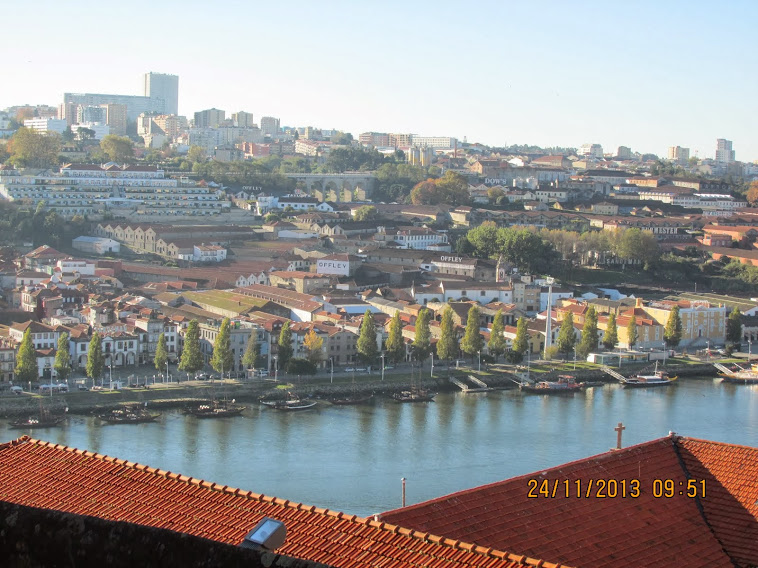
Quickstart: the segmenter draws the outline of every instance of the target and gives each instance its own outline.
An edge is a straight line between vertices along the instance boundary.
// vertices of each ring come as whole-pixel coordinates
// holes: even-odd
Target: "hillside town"
[[[451,390],[489,392],[482,369],[503,389],[526,393],[593,388],[576,376],[604,377],[593,386],[656,386],[677,380],[658,368],[672,358],[699,371],[757,382],[752,345],[758,338],[758,162],[738,161],[731,140],[716,139],[712,159],[673,144],[665,157],[624,146],[611,149],[577,140],[577,147],[491,146],[452,137],[373,131],[357,133],[311,126],[288,126],[278,117],[212,108],[179,115],[179,76],[149,72],[141,95],[66,92],[58,105],[17,105],[0,111],[0,401],[3,411],[58,399],[95,401],[86,419],[114,424],[152,422],[156,404],[184,405],[154,388],[174,381],[206,394],[206,379],[256,398],[271,411],[360,404],[374,396],[376,380],[396,402],[432,402],[434,394],[423,389],[421,373]],[[61,515],[124,525],[136,542],[155,544],[155,564],[133,551],[132,565],[171,565],[191,554],[174,537],[181,532],[210,564],[241,565],[246,545],[255,550],[255,566],[423,566],[570,567],[704,565],[754,566],[758,560],[754,472],[758,469],[756,449],[675,434],[625,448],[619,421],[617,446],[611,452],[407,506],[403,476],[402,507],[364,518],[231,487],[25,436],[0,447],[0,479],[8,489],[0,504],[3,533],[19,519],[53,533]],[[590,500],[588,483],[598,479],[645,484],[641,499]],[[246,407],[225,400],[223,407],[216,394],[200,401],[204,417],[238,417]],[[296,390],[309,382],[332,398],[305,403]],[[111,408],[121,390],[138,397],[137,409]],[[105,563],[120,555],[107,548],[81,553]],[[14,425],[38,427],[37,417]],[[270,459],[250,450],[249,461]],[[249,531],[260,521],[265,537]],[[382,429],[367,419],[361,430]],[[390,426],[382,435],[404,437]],[[566,500],[553,499],[565,486]]]

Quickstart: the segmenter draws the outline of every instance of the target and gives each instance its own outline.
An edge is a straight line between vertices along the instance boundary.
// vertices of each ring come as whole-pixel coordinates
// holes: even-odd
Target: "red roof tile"
[[[500,549],[514,549],[584,567],[647,568],[678,566],[701,567],[758,565],[758,449],[673,437],[669,437],[574,462],[544,471],[476,488],[382,514],[382,520]],[[593,490],[585,497],[590,481],[615,480],[618,486],[626,479],[628,493],[631,479],[640,479],[640,497],[598,498]],[[550,492],[557,479],[557,493],[561,496],[528,498],[530,479],[539,484],[546,480]],[[705,480],[706,496],[697,499],[678,494],[686,493],[688,480]],[[655,480],[672,480],[674,493],[670,498],[654,496],[653,491]],[[584,497],[576,498],[576,483],[583,489]],[[572,493],[568,499],[564,495],[567,486]]]
[[[556,568],[556,564],[431,535],[379,521],[308,506],[187,477],[114,458],[31,439],[26,437],[0,446],[0,499],[11,503],[163,528],[229,544],[238,544],[263,516],[267,516],[283,522],[287,529],[287,540],[276,552],[288,556],[325,563],[333,567],[396,568],[431,566],[460,567],[524,568],[537,566]]]

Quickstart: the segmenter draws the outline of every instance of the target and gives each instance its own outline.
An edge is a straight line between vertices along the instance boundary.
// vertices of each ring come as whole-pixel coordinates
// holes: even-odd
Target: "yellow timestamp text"
[[[596,479],[592,478],[584,479],[538,479],[532,478],[527,480],[527,498],[571,498],[588,499],[639,498],[646,490],[655,498],[672,498],[678,496],[693,498],[706,498],[706,481],[702,479],[677,480],[671,479],[654,479],[647,488],[639,479]]]

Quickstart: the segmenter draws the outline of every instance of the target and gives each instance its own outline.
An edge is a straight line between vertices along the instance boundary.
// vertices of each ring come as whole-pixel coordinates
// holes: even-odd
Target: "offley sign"
[[[447,256],[440,256],[439,260],[440,262],[444,262],[459,263],[463,261],[463,257]]]

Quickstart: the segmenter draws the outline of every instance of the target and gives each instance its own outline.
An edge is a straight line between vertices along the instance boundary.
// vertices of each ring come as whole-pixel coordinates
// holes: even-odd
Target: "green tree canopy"
[[[727,320],[726,331],[726,338],[727,342],[734,346],[741,344],[742,334],[742,329],[741,314],[738,308],[734,307]]]
[[[386,346],[387,356],[390,362],[397,363],[403,360],[405,356],[405,345],[402,333],[402,327],[400,319],[400,313],[398,310],[391,319]]]
[[[162,372],[166,370],[166,366],[168,359],[168,353],[166,340],[165,333],[161,333],[159,337],[154,358],[154,363],[155,367],[158,371]]]
[[[322,361],[324,354],[323,349],[324,339],[316,332],[314,328],[311,328],[305,337],[303,342],[307,355],[306,359],[316,366]]]
[[[481,351],[484,345],[483,338],[480,331],[480,318],[481,320],[480,310],[477,305],[472,305],[468,312],[464,336],[460,344],[461,350],[472,357]]]
[[[630,320],[627,326],[627,343],[630,350],[637,343],[638,339],[638,331],[635,317],[631,316]]]
[[[109,134],[102,139],[100,143],[100,148],[109,158],[112,161],[122,164],[129,162],[134,158],[134,143],[127,137],[118,136],[113,134]]]
[[[422,308],[419,312],[415,324],[415,335],[412,347],[412,353],[414,360],[423,362],[429,355],[431,348],[431,333],[429,323],[431,316],[431,311],[426,308]]]
[[[283,368],[286,369],[287,364],[292,357],[293,353],[292,340],[292,334],[289,320],[286,320],[282,326],[279,334],[277,355],[279,368]]]
[[[522,357],[525,352],[529,350],[528,333],[528,328],[526,319],[524,317],[520,317],[517,321],[517,329],[515,337],[512,344],[512,351]]]
[[[666,346],[670,348],[673,348],[678,346],[682,338],[683,331],[682,322],[680,315],[680,309],[678,305],[675,305],[672,309],[669,315],[664,331],[664,338]]]
[[[607,325],[603,339],[603,344],[606,349],[611,350],[615,347],[618,341],[618,333],[615,313],[611,312],[609,316]]]
[[[203,369],[204,365],[204,359],[200,347],[199,322],[194,319],[189,322],[184,338],[184,344],[178,369],[191,373]]]
[[[576,351],[579,358],[584,359],[593,351],[597,349],[598,341],[598,318],[594,307],[590,306],[587,311],[583,327],[581,339]]]
[[[356,345],[358,356],[364,363],[371,364],[376,360],[378,353],[376,328],[375,327],[373,315],[368,308],[365,313],[360,327],[359,336]]]
[[[260,346],[257,342],[257,337],[255,332],[253,329],[247,342],[245,351],[242,358],[242,362],[245,369],[254,369],[263,365],[263,359],[261,356],[261,350]]]
[[[223,379],[223,373],[231,371],[234,366],[234,356],[231,347],[230,318],[224,318],[221,324],[213,345],[213,352],[210,363],[214,370],[222,374]]]
[[[504,335],[504,321],[505,319],[501,309],[499,309],[495,314],[490,332],[490,338],[488,344],[488,352],[496,359],[505,353],[507,344]]]
[[[576,339],[573,320],[573,314],[569,311],[562,320],[556,344],[559,352],[566,354],[570,353],[573,350],[576,343]]]
[[[354,217],[355,221],[370,221],[374,220],[378,218],[378,213],[376,207],[372,205],[366,205],[358,208],[355,213]]]
[[[435,205],[442,204],[459,205],[468,204],[470,200],[468,189],[468,182],[465,177],[455,172],[448,170],[442,178],[434,179],[430,178],[417,184],[410,193],[411,202],[415,205]]]
[[[453,359],[458,355],[459,347],[454,325],[452,308],[448,305],[443,309],[440,325],[440,336],[437,342],[436,348],[437,354],[439,358],[448,362]]]
[[[8,150],[10,154],[10,162],[16,167],[41,168],[49,168],[58,163],[58,157],[61,146],[61,136],[55,133],[40,133],[25,127],[20,127],[8,142]]]
[[[105,359],[102,350],[102,338],[98,332],[93,332],[91,339],[88,346],[86,369],[86,375],[93,380],[101,377],[105,366]]]
[[[35,349],[32,340],[30,331],[28,327],[24,334],[16,356],[16,365],[14,370],[14,374],[17,382],[26,382],[35,381],[39,378],[39,374]]]
[[[53,366],[59,380],[64,381],[68,378],[72,370],[70,361],[71,357],[69,350],[69,334],[64,332],[60,336],[57,345],[56,353]]]

